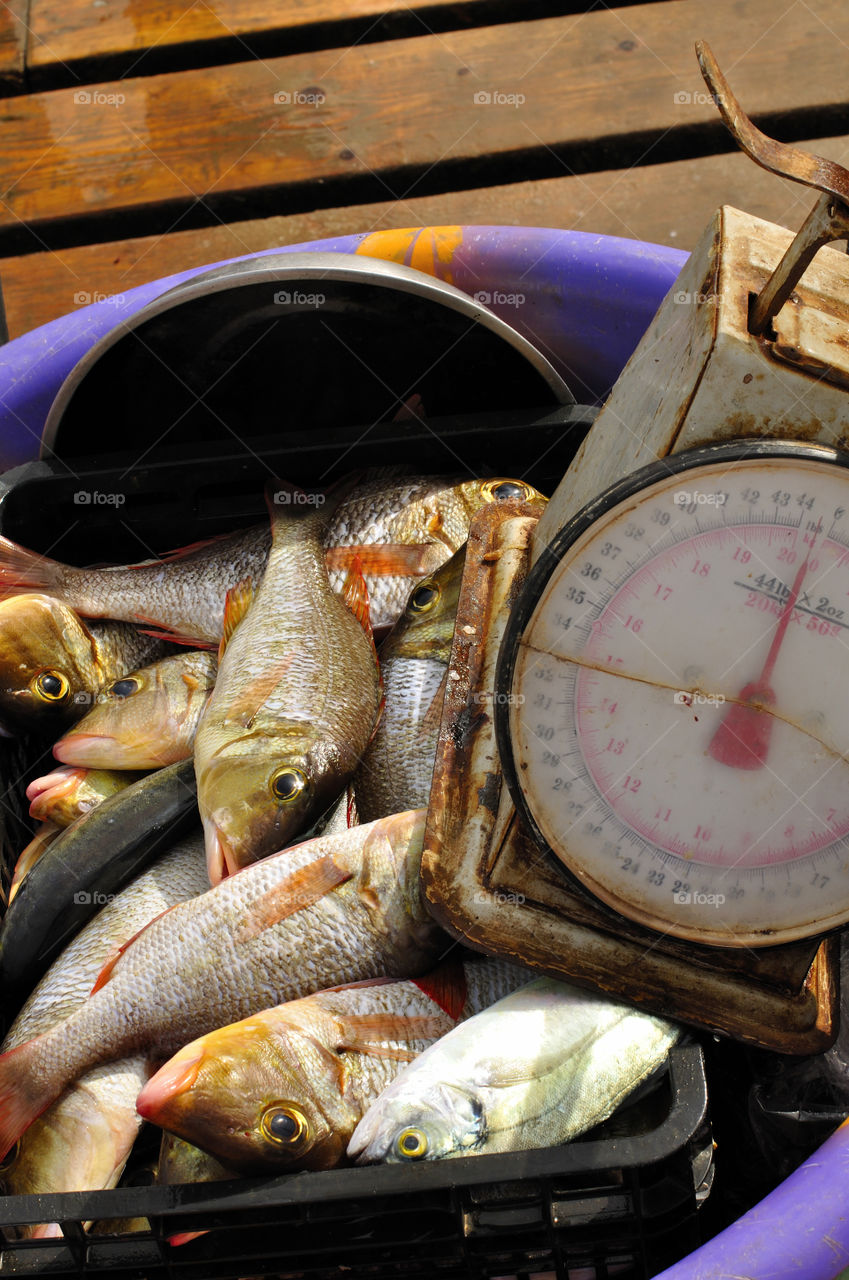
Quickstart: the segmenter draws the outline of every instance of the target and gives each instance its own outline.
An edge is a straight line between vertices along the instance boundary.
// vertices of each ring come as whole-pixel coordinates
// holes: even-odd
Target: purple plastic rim
[[[619,238],[541,228],[471,226],[455,229],[458,243],[447,260],[434,253],[434,273],[471,295],[489,293],[491,309],[520,332],[549,359],[580,401],[592,402],[604,396],[617,377],[688,256],[679,250]],[[96,341],[167,290],[222,263],[214,263],[169,276],[102,300],[33,330],[0,347],[0,471],[37,457],[48,410],[67,374]],[[273,253],[312,250],[357,253],[368,236],[362,234],[287,246],[225,260],[230,263]]]
[[[490,307],[539,348],[570,385],[579,401],[602,398],[623,368],[687,257],[682,251],[646,243],[586,233],[539,228],[472,226],[462,228],[461,242],[450,259],[450,280],[468,294],[491,293]],[[719,1236],[658,1276],[657,1280],[832,1280],[849,1264],[849,1120],[818,1151],[772,1193]],[[0,347],[0,470],[37,458],[48,409],[69,371],[100,338],[170,288],[223,263],[284,251],[311,250],[357,253],[366,233],[281,247],[205,265],[139,286],[46,324]]]
[[[656,1280],[744,1280],[834,1280],[849,1264],[849,1119],[811,1157],[754,1208],[705,1245],[657,1276]]]

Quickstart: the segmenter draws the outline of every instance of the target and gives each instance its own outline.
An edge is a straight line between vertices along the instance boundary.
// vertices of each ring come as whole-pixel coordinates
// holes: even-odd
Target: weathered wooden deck
[[[735,151],[700,78],[692,43],[706,37],[744,107],[768,133],[849,162],[849,10],[843,0],[794,0],[778,9],[767,0],[666,0],[609,8],[583,0],[290,0],[282,5],[256,0],[6,0],[0,6],[0,272],[10,337],[16,336],[86,302],[179,270],[272,246],[388,227],[467,223],[534,225],[578,229],[690,248],[717,203],[730,203],[796,229],[813,200],[805,189],[765,173]]]

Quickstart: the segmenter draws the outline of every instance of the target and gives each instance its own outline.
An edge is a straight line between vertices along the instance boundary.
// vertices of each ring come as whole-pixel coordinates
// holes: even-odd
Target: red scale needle
[[[760,676],[741,690],[738,701],[730,706],[713,737],[707,754],[720,763],[736,769],[755,770],[764,766],[769,748],[773,717],[764,713],[764,708],[775,705],[775,695],[770,682],[782,644],[806,574],[813,547],[797,572],[788,600],[778,621],[771,645]]]

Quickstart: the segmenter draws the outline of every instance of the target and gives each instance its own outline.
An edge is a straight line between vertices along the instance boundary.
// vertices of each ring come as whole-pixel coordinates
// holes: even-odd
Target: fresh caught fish
[[[143,775],[138,772],[71,767],[65,766],[35,780],[26,788],[26,795],[30,802],[30,816],[39,821],[50,822],[61,828],[67,827],[110,797],[125,789]]]
[[[7,898],[10,904],[17,893],[24,878],[59,834],[79,818],[111,796],[124,789],[144,775],[138,773],[69,768],[65,767],[34,780],[25,790],[30,803],[30,816],[40,822],[40,828],[18,858]]]
[[[403,809],[428,805],[449,660],[465,559],[465,545],[435,573],[414,587],[402,616],[380,647],[379,658],[385,693],[385,703],[378,727],[355,775],[354,787],[362,820],[369,821]]]
[[[32,594],[0,600],[0,720],[13,729],[61,727],[84,714],[96,694],[115,679],[166,654],[169,647],[124,622],[93,622],[85,625],[70,606],[46,595]]]
[[[169,1132],[163,1131],[156,1173],[156,1182],[161,1185],[169,1185],[199,1182],[230,1180],[239,1176],[236,1172],[223,1166],[210,1154]]]
[[[395,1162],[531,1149],[565,1142],[610,1116],[632,1091],[661,1065],[681,1032],[676,1024],[550,979],[538,979],[452,1031],[403,1071],[365,1115],[349,1143],[348,1154],[360,1163]]]
[[[71,727],[54,746],[54,756],[67,764],[102,769],[134,770],[159,768],[191,756],[197,726],[214,684],[218,666],[216,654],[203,651],[191,651],[174,655],[123,677],[106,688],[83,718]]]
[[[116,961],[104,968],[89,1000],[71,1017],[0,1058],[0,1159],[34,1119],[71,1083],[98,1063],[153,1050],[162,1057],[176,1052],[184,1043],[227,1023],[331,985],[379,976],[397,977],[420,974],[436,962],[447,941],[425,910],[420,893],[420,870],[425,814],[420,809],[286,850],[249,867],[199,897],[176,906],[143,929]]]
[[[271,541],[268,525],[259,525],[174,552],[158,560],[103,569],[80,569],[59,564],[0,537],[0,592],[7,595],[30,590],[47,592],[90,617],[119,618],[133,623],[142,620],[188,642],[217,644],[223,632],[225,596],[247,577],[258,583],[263,573]],[[428,477],[397,480],[375,479],[362,484],[339,506],[324,535],[328,566],[334,590],[342,590],[354,556],[365,544],[374,548],[362,558],[375,629],[391,625],[400,614],[414,581],[432,572],[466,540],[470,518],[483,503],[517,496],[529,498],[541,496],[523,481]]]
[[[149,1075],[152,1065],[143,1054],[98,1065],[86,1073],[23,1134],[17,1152],[0,1177],[5,1194],[50,1194],[61,1191],[105,1189],[117,1183],[141,1122],[135,1108],[135,1097]],[[114,951],[165,909],[205,891],[206,879],[202,837],[199,830],[172,848],[105,906],[59,957],[29,998],[7,1035],[2,1048],[8,1051],[66,1018],[84,1005],[97,974]],[[33,1235],[59,1234],[58,1230],[38,1229]]]
[[[136,1102],[141,1115],[211,1153],[226,1166],[244,1173],[331,1168],[343,1161],[348,1141],[362,1115],[407,1063],[457,1024],[528,981],[528,970],[499,960],[450,958],[420,980],[366,982],[322,992],[269,1009],[186,1044],[145,1086]]]
[[[6,1008],[17,1007],[68,942],[114,893],[118,892],[164,850],[198,822],[192,761],[185,761],[147,775],[86,814],[56,838],[24,878],[0,925],[0,984]]]
[[[262,581],[247,612],[227,642],[216,683],[196,732],[195,757],[199,808],[206,835],[210,883],[284,847],[321,815],[346,787],[372,735],[379,707],[379,673],[365,605],[362,623],[330,587],[321,548],[322,508],[293,516],[291,506],[277,505],[272,516],[273,544]]]

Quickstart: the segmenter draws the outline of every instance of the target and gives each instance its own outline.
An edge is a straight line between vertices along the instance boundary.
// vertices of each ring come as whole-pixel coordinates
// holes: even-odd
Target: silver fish
[[[408,1066],[385,1091],[357,1126],[347,1152],[360,1163],[396,1162],[532,1149],[568,1141],[611,1115],[622,1101],[664,1062],[681,1029],[676,1024],[550,979],[538,979],[453,1030]]]

